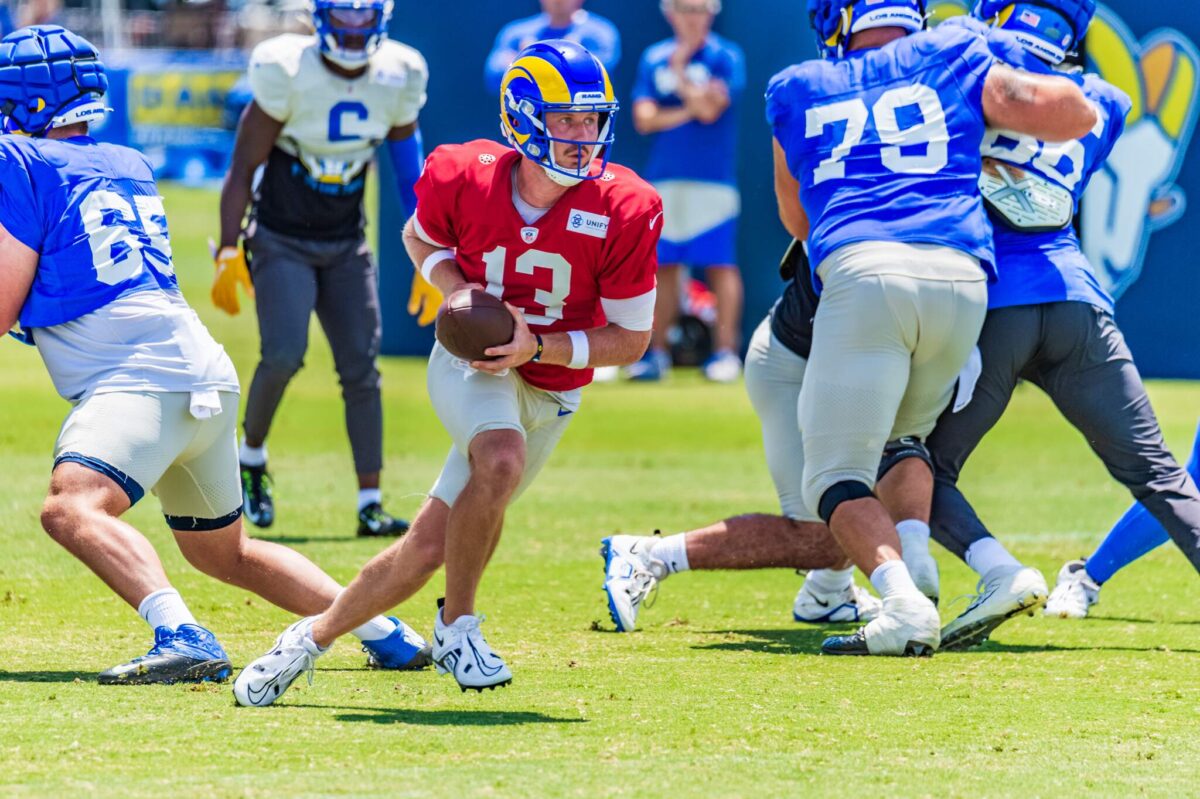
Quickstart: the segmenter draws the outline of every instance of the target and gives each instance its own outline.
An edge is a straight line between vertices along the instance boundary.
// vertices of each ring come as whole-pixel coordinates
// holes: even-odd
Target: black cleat
[[[358,515],[359,523],[357,531],[357,537],[399,537],[409,530],[409,525],[407,521],[393,517],[385,511],[380,503],[372,502],[361,509]]]
[[[860,629],[853,634],[848,636],[831,636],[822,643],[821,650],[823,654],[843,656],[871,656],[863,629]],[[932,647],[927,644],[915,641],[910,641],[905,645],[904,657],[928,657],[933,655],[934,651]]]
[[[176,630],[159,626],[155,631],[155,644],[147,654],[102,672],[98,678],[99,684],[114,685],[172,684],[181,682],[194,683],[209,681],[223,682],[231,676],[232,667],[224,650],[211,632],[197,625],[183,624]]]
[[[260,528],[270,527],[274,521],[273,482],[265,466],[252,466],[241,464],[241,473],[243,492],[244,514],[253,525]]]

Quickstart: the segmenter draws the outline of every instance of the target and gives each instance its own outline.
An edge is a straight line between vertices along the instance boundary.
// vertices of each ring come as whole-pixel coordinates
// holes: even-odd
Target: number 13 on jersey
[[[547,326],[563,319],[563,307],[571,287],[571,265],[562,255],[535,249],[528,250],[516,258],[510,268],[507,249],[501,246],[483,254],[487,282],[486,291],[494,296],[503,299],[520,308],[528,324]],[[523,307],[505,296],[506,286],[506,270],[511,268],[518,275],[534,276],[549,273],[550,289],[537,288],[533,293],[534,307]],[[513,281],[509,281],[507,288],[511,291]]]

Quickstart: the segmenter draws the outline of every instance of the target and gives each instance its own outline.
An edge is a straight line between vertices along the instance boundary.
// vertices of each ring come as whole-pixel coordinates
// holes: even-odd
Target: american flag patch
[[[1035,28],[1039,26],[1041,22],[1040,16],[1031,10],[1023,10],[1018,18],[1020,22]]]

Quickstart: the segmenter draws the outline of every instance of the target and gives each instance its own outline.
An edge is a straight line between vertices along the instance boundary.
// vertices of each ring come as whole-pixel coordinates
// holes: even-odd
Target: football
[[[508,343],[512,340],[515,328],[514,318],[501,300],[486,292],[478,289],[464,289],[452,294],[439,311],[436,322],[435,333],[437,339],[452,355],[467,361],[488,360],[484,352],[487,348]]]

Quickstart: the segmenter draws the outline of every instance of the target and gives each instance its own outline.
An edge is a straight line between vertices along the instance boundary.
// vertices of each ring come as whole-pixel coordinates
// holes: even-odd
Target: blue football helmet
[[[524,156],[540,164],[550,178],[561,185],[572,186],[584,180],[600,177],[608,161],[615,136],[614,116],[619,107],[608,74],[599,60],[580,44],[562,39],[535,42],[522,50],[504,73],[500,91],[500,115],[502,132],[506,140]],[[546,121],[547,114],[564,112],[595,112],[599,114],[596,138],[583,140],[555,138],[548,129]],[[591,148],[589,154],[574,167],[557,163],[553,148],[555,142]],[[591,168],[597,157],[601,158],[600,169],[594,172]]]
[[[387,37],[387,28],[393,9],[393,0],[313,0],[311,12],[321,54],[334,63],[348,69],[356,69],[365,65],[373,53],[377,51]]]
[[[901,27],[911,33],[923,30],[926,25],[925,0],[807,0],[810,21],[817,35],[818,48],[824,58],[841,58],[852,34],[864,30],[881,27]]]
[[[979,0],[972,12],[974,16],[996,27],[1010,31],[1027,50],[1051,64],[1060,64],[1080,43],[1096,11],[1096,0],[1027,0],[1021,3],[1008,0]]]
[[[0,113],[4,132],[41,137],[48,129],[84,122],[97,122],[109,110],[101,100],[108,89],[108,80],[97,50],[89,41],[57,25],[38,25],[17,29],[0,40]]]

